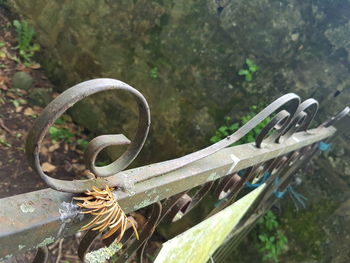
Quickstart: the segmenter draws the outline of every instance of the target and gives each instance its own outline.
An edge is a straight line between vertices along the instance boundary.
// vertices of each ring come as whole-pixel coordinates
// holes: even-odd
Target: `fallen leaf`
[[[56,150],[60,147],[59,143],[56,143],[52,145],[48,148],[49,153],[50,152],[52,152]]]
[[[0,84],[0,89],[3,90],[7,90],[8,88],[6,85],[2,84]]]
[[[13,99],[16,99],[17,97],[18,96],[14,96],[16,95],[11,92],[7,92],[6,95],[7,96]]]
[[[36,113],[40,113],[42,111],[42,107],[36,106],[34,106],[33,109]]]
[[[73,164],[71,165],[73,169],[77,172],[81,172],[85,170],[85,165],[81,164]]]
[[[46,172],[51,172],[55,170],[56,170],[56,166],[53,165],[47,162],[44,162],[41,166],[43,171]]]
[[[32,116],[36,114],[33,110],[33,109],[29,107],[24,110],[24,115],[27,116]]]
[[[0,84],[4,84],[9,83],[9,81],[8,77],[4,76],[0,76]]]
[[[15,112],[18,113],[22,111],[23,107],[21,106],[19,106],[15,108]]]
[[[38,63],[34,63],[36,64],[30,64],[29,68],[30,67],[32,69],[38,69],[42,66]]]
[[[25,90],[17,90],[17,92],[22,94],[23,95],[28,95],[28,92]]]
[[[40,149],[40,153],[44,155],[47,155],[49,151],[48,152],[48,148],[46,146],[42,146]]]

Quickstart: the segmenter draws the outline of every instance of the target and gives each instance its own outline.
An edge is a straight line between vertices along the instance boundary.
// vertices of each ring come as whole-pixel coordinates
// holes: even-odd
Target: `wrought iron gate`
[[[137,252],[142,259],[142,252],[158,224],[165,220],[172,222],[181,218],[191,211],[210,191],[220,201],[207,216],[215,214],[236,201],[239,194],[246,184],[255,184],[263,179],[266,185],[256,202],[251,206],[235,230],[236,242],[246,235],[256,220],[278,199],[278,195],[284,192],[293,179],[296,172],[321,150],[337,130],[332,125],[349,114],[349,106],[314,129],[309,129],[318,109],[318,102],[312,98],[301,102],[297,94],[287,94],[274,101],[238,130],[224,139],[206,148],[176,159],[132,169],[125,170],[138,155],[146,139],[150,125],[150,112],[146,99],[135,89],[121,81],[110,79],[96,79],[81,83],[65,91],[51,102],[37,119],[27,138],[26,151],[30,165],[51,188],[0,199],[0,258],[5,259],[23,251],[37,248],[38,252],[34,262],[44,262],[47,258],[47,245],[60,238],[73,235],[92,217],[80,215],[81,211],[71,199],[76,196],[93,187],[103,188],[107,186],[115,188],[114,194],[124,212],[128,213],[148,206],[152,206],[152,213],[146,224],[139,231],[139,240],[133,238],[131,226],[126,232],[121,242],[125,245],[117,262],[125,262]],[[132,94],[137,102],[139,113],[139,125],[135,136],[131,141],[123,135],[101,135],[90,141],[84,155],[86,165],[95,175],[97,179],[65,181],[53,178],[45,174],[41,168],[39,157],[40,145],[49,127],[71,106],[85,97],[106,90],[123,90]],[[110,145],[128,145],[127,149],[121,157],[107,166],[95,167],[95,160],[100,151]],[[256,138],[255,142],[236,146],[231,146],[268,117],[272,118]],[[78,251],[79,257],[83,260],[92,242],[99,237],[100,232],[88,230],[82,240]],[[116,238],[117,233],[103,241],[109,246]]]

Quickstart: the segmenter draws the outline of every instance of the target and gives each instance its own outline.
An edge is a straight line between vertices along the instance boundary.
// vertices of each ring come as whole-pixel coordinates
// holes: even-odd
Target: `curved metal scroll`
[[[43,179],[49,186],[57,190],[75,193],[80,193],[92,188],[92,186],[103,187],[106,185],[113,187],[117,186],[119,182],[119,172],[126,168],[136,157],[140,151],[145,141],[150,125],[150,114],[147,102],[140,92],[128,85],[120,81],[111,79],[96,79],[83,82],[65,91],[50,103],[36,121],[28,136],[26,144],[26,151],[29,162],[32,167]],[[90,142],[85,153],[85,159],[88,167],[97,177],[97,179],[66,181],[52,178],[45,174],[41,168],[39,157],[40,145],[48,129],[54,122],[59,117],[69,108],[77,102],[88,96],[106,90],[123,90],[132,94],[138,103],[139,111],[139,124],[137,132],[131,143],[124,135],[105,135],[99,136]],[[288,124],[294,114],[297,110],[300,100],[297,95],[291,93],[278,98],[233,134],[222,140],[206,148],[179,158],[164,163],[161,170],[151,166],[147,174],[157,175],[173,171],[212,154],[236,142],[257,126],[262,121],[274,113],[279,111],[285,112],[288,105],[288,115],[284,123]],[[128,148],[121,157],[109,165],[102,167],[96,167],[94,164],[97,154],[104,148],[111,145],[121,145],[123,144],[129,144]],[[285,124],[279,134],[282,134],[286,126]],[[100,177],[110,176],[105,179]]]
[[[134,139],[129,145],[127,149],[122,156],[112,163],[103,167],[95,167],[94,161],[98,152],[102,149],[110,145],[114,145],[129,144],[128,140],[123,135],[105,135],[97,137],[89,143],[85,156],[87,160],[88,166],[98,177],[109,176],[125,169],[136,157],[140,151],[144,143],[148,133],[150,124],[150,113],[148,103],[141,93],[127,84],[117,80],[104,78],[105,79],[97,79],[86,81],[72,87],[65,91],[57,97],[47,106],[39,117],[38,117],[28,135],[26,143],[26,151],[27,157],[31,166],[42,178],[49,186],[57,190],[62,191],[76,193],[80,193],[92,188],[92,186],[105,187],[106,181],[100,178],[87,180],[72,181],[68,181],[52,178],[45,174],[40,165],[39,155],[40,147],[42,141],[49,128],[54,122],[58,118],[69,108],[82,99],[98,92],[109,90],[122,90],[132,94],[135,99],[136,99],[139,111],[139,123],[137,132]]]

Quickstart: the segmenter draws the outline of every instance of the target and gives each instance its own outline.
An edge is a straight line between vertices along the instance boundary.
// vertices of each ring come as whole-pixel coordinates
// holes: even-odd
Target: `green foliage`
[[[69,131],[68,129],[64,128],[60,128],[52,126],[51,126],[48,131],[48,133],[50,137],[53,142],[65,141],[70,142],[72,141],[72,137],[74,137],[74,134]]]
[[[31,58],[34,56],[35,52],[39,51],[40,47],[37,43],[33,43],[35,33],[34,29],[29,26],[27,22],[23,21],[13,20],[13,24],[16,30],[17,40],[18,44],[16,48],[14,49],[18,49],[20,58],[26,63],[32,63]]]
[[[251,80],[252,82],[253,74],[253,73],[257,72],[259,68],[258,67],[252,60],[248,59],[246,59],[246,63],[245,61],[247,68],[245,69],[241,69],[238,71],[238,75],[243,76],[245,76],[245,80],[250,82]]]
[[[6,7],[7,3],[7,0],[0,0],[0,6],[2,7]]]
[[[257,243],[257,247],[258,251],[262,254],[263,260],[266,261],[278,262],[279,256],[286,250],[288,241],[286,236],[285,236],[283,231],[279,229],[279,224],[277,220],[275,215],[270,210],[258,221],[259,233],[258,237],[260,241]]]
[[[149,73],[151,78],[153,79],[157,79],[158,77],[158,68],[156,67],[154,67],[150,69],[150,73]]]
[[[11,147],[12,145],[8,142],[7,141],[4,137],[0,137],[0,145],[1,145],[5,147]]]
[[[250,107],[250,112],[241,118],[241,122],[231,123],[231,118],[227,116],[225,118],[225,124],[220,127],[219,127],[214,136],[211,137],[210,140],[213,144],[223,139],[236,131],[240,128],[250,120],[258,113],[259,113],[262,108],[264,108],[263,105],[254,105]],[[237,142],[236,141],[235,145],[249,143],[255,141],[256,136],[258,135],[265,126],[271,119],[272,118],[268,117],[260,123],[251,131],[242,138]]]
[[[76,141],[77,145],[80,150],[85,150],[89,142],[86,140],[81,138]]]
[[[20,99],[15,99],[11,100],[12,104],[17,108],[21,106],[22,105],[26,104],[28,102],[24,99],[18,98]]]

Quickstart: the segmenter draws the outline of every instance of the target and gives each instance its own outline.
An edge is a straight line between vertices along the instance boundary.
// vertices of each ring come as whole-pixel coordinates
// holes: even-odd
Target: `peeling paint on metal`
[[[72,202],[68,203],[69,202],[62,202],[59,209],[60,216],[60,220],[65,223],[69,223],[70,222],[79,214],[80,210],[78,206]]]
[[[230,154],[230,156],[233,162],[229,170],[228,169],[228,174],[231,174],[234,169],[234,168],[239,161],[240,159],[233,154]]]
[[[111,258],[114,254],[122,248],[122,244],[120,243],[113,243],[108,247],[104,247],[86,254],[86,261],[89,263],[102,263],[107,262],[107,260]]]
[[[135,193],[135,185],[134,178],[131,177],[126,174],[123,173],[119,176],[121,177],[121,181],[119,185],[123,190],[127,192],[128,196],[133,196]]]
[[[32,205],[32,204],[25,202],[26,203],[22,203],[20,206],[21,211],[24,213],[32,213],[36,210],[35,209]]]
[[[0,257],[0,262],[3,263],[7,260],[11,258],[12,257],[14,256],[11,254],[7,255],[5,257],[1,258]]]
[[[18,250],[20,251],[21,250],[25,247],[27,246],[23,245],[20,245],[22,244],[18,245]]]
[[[51,236],[46,238],[42,241],[42,242],[37,245],[36,248],[47,246],[49,244],[53,243],[55,240],[55,238]]]

